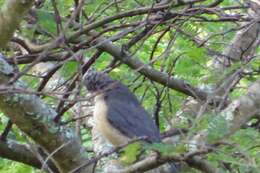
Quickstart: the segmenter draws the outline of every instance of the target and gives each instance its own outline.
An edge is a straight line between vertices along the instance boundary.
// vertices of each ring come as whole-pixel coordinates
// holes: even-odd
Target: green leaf
[[[66,62],[63,66],[61,70],[61,73],[63,77],[67,79],[68,78],[72,76],[73,74],[77,72],[78,68],[78,63],[74,61],[68,61],[70,62]]]
[[[134,143],[129,145],[125,148],[123,150],[120,155],[120,161],[125,165],[129,165],[133,163],[138,160],[138,156],[141,154],[142,148],[141,144],[140,142],[136,142]]]
[[[208,127],[208,134],[207,139],[209,143],[213,143],[222,138],[228,133],[229,129],[229,123],[224,116],[216,115],[209,124]]]
[[[43,10],[37,10],[38,23],[40,27],[41,27],[45,30],[51,33],[56,33],[56,22],[53,14],[50,12]]]
[[[160,152],[160,154],[165,155],[172,155],[185,152],[186,150],[187,152],[187,150],[186,146],[181,144],[179,145],[170,144],[160,143],[153,143],[155,144],[147,145],[146,148],[150,150],[155,150]]]

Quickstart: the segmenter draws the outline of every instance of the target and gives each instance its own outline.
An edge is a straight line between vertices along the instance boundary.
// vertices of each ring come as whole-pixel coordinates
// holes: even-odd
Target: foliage
[[[30,166],[15,162],[9,161],[10,160],[1,159],[0,162],[0,173],[28,173],[26,172],[35,173],[41,173],[41,171],[35,170],[31,167]]]
[[[137,142],[136,142],[132,144],[131,144],[124,148],[122,152],[120,154],[120,161],[125,165],[130,165],[139,160],[138,159],[138,158],[142,152],[142,148],[141,143]]]
[[[214,67],[216,57],[221,57],[239,30],[244,29],[237,26],[250,19],[242,17],[247,15],[247,8],[243,5],[246,1],[238,1],[226,0],[212,7],[205,7],[216,1],[211,0],[204,2],[200,2],[195,5],[173,7],[177,2],[173,3],[169,9],[173,17],[168,19],[167,8],[156,13],[150,11],[146,14],[131,15],[110,21],[91,30],[97,32],[102,36],[121,48],[123,53],[126,46],[133,55],[134,60],[139,60],[151,68],[178,80],[184,81],[190,85],[202,90],[212,96],[218,86],[226,81],[226,77],[239,69],[245,69],[243,76],[227,93],[230,102],[244,95],[248,86],[259,78],[259,46],[256,50],[254,56],[246,57],[253,59],[241,61],[237,56],[228,67],[219,71]],[[71,16],[75,10],[75,0],[46,0],[40,5],[35,4],[33,10],[29,13],[14,35],[25,42],[30,40],[29,51],[21,44],[12,40],[12,45],[4,49],[4,53],[22,75],[21,79],[27,82],[29,88],[27,92],[33,92],[41,97],[46,103],[57,111],[72,104],[71,108],[63,113],[61,125],[77,129],[83,144],[87,149],[94,146],[90,129],[89,119],[82,119],[66,124],[66,121],[82,116],[86,116],[85,107],[89,107],[89,103],[85,103],[86,91],[81,83],[82,70],[87,61],[93,58],[98,46],[95,42],[95,37],[82,34],[75,39],[70,38],[73,34],[83,30],[84,26],[89,26],[95,22],[135,9],[142,8],[156,3],[146,0],[113,2],[105,1],[86,1],[78,15],[70,22]],[[103,52],[90,66],[100,71],[106,70],[113,79],[118,80],[127,85],[138,98],[147,111],[153,118],[159,116],[159,129],[163,132],[173,128],[187,129],[187,133],[181,134],[179,139],[175,145],[161,143],[142,146],[139,142],[132,144],[125,148],[121,154],[121,159],[127,166],[137,161],[142,149],[158,151],[162,154],[183,155],[189,151],[190,141],[202,131],[207,131],[207,136],[204,142],[214,149],[202,156],[211,164],[219,168],[224,172],[257,172],[260,168],[260,150],[259,119],[251,120],[235,133],[228,137],[230,122],[226,117],[222,116],[220,108],[213,108],[214,104],[210,104],[212,111],[207,108],[208,100],[201,101],[198,109],[195,105],[187,105],[188,100],[191,95],[157,83],[143,74],[139,73],[143,67],[134,69],[125,64],[116,60],[108,52]],[[40,172],[36,169],[19,163],[0,159],[0,173],[17,172]],[[29,141],[19,129],[14,126],[7,137],[25,143]],[[34,56],[46,64],[25,71],[34,61],[23,63],[21,57],[27,57]],[[61,65],[44,86],[42,90],[38,90],[43,81],[53,68]],[[49,47],[39,51],[34,47],[52,42],[59,38],[58,46]],[[1,112],[0,117],[0,131],[4,130],[9,119]],[[129,47],[130,43],[150,26],[154,26],[142,38]],[[156,20],[152,18],[160,17],[161,13],[165,15]],[[236,9],[225,10],[231,6]],[[187,172],[195,170],[189,167]],[[202,10],[195,10],[196,5]],[[189,8],[195,11],[189,13]],[[0,1],[1,6],[4,1]],[[58,105],[62,105],[60,109]]]

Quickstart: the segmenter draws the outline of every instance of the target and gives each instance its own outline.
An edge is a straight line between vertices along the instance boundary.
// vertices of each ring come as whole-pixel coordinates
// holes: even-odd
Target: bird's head
[[[84,74],[83,79],[83,83],[86,87],[88,91],[93,92],[95,92],[106,88],[111,84],[114,82],[107,74],[102,72],[98,72],[92,69],[90,69]]]

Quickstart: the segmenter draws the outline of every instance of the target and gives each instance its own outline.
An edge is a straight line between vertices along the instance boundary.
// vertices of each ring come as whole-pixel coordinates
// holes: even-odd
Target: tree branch
[[[114,172],[117,173],[129,173],[144,172],[150,170],[159,166],[166,163],[177,161],[184,161],[188,163],[189,165],[190,166],[196,169],[203,171],[207,173],[219,173],[219,170],[209,163],[208,162],[198,158],[194,152],[195,156],[189,156],[189,153],[185,154],[187,155],[182,156],[162,155],[155,155],[151,156],[132,165],[127,167],[127,168],[116,171]],[[201,151],[198,151],[197,154],[200,154]]]
[[[198,88],[192,86],[183,80],[177,79],[178,78],[173,78],[172,76],[162,72],[160,72],[143,63],[138,59],[138,57],[131,55],[129,52],[125,51],[120,47],[107,40],[103,37],[99,37],[101,38],[96,39],[95,43],[98,48],[99,49],[108,53],[118,60],[124,63],[130,67],[130,68],[134,69],[142,74],[148,78],[163,85],[185,94],[201,100],[206,100],[207,96],[207,93],[203,91]],[[95,32],[89,32],[88,35],[93,37],[94,35],[94,37],[98,34]]]
[[[239,129],[249,120],[254,116],[260,113],[260,80],[258,80],[252,85],[248,88],[248,90],[247,94],[232,102],[226,109],[221,112],[221,115],[225,117],[230,123],[230,127],[229,130],[228,135],[232,134],[238,130]]]
[[[208,162],[199,158],[200,157],[194,156],[196,157],[193,157],[189,159],[186,160],[186,162],[189,166],[202,171],[206,173],[220,173],[217,168],[212,165]]]
[[[42,165],[42,164],[37,158],[34,153],[30,150],[28,145],[18,143],[18,142],[11,140],[7,140],[7,142],[1,141],[0,139],[0,157],[14,161],[20,162],[34,167],[40,169],[41,169]],[[57,172],[58,173],[58,171],[55,165],[51,162],[49,162],[48,165],[51,169],[53,172]]]
[[[61,173],[68,172],[76,167],[89,160],[84,153],[84,148],[83,148],[74,132],[70,129],[59,126],[52,121],[57,113],[47,105],[40,100],[40,98],[35,95],[24,94],[20,93],[5,92],[3,91],[0,95],[0,108],[4,114],[8,116],[14,124],[34,140],[38,144],[44,148],[47,153],[51,154],[51,158],[55,163]],[[4,85],[8,82],[13,74],[13,68],[6,62],[2,56],[0,58],[0,84]],[[79,171],[80,172],[89,173],[92,169],[92,165]],[[16,85],[16,87],[24,88],[25,84],[19,81]]]
[[[32,6],[34,1],[32,0],[6,0],[1,9],[0,14],[0,39],[1,37],[0,43],[0,47],[4,47],[11,38],[13,35],[13,34],[19,25],[19,24],[23,18],[29,10],[31,6]]]

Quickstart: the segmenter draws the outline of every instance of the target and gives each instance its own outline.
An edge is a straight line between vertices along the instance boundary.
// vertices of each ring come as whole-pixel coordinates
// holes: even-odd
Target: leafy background
[[[176,77],[180,79],[184,79],[193,85],[201,87],[203,89],[210,90],[215,83],[223,78],[228,73],[242,64],[235,64],[227,71],[216,75],[212,66],[213,59],[204,46],[199,47],[191,40],[192,36],[197,36],[202,39],[206,39],[214,33],[218,33],[227,32],[226,34],[213,36],[207,44],[207,48],[217,51],[222,52],[233,37],[235,32],[228,32],[237,26],[235,23],[222,22],[210,23],[187,22],[182,25],[182,30],[189,34],[189,36],[181,35],[173,30],[162,37],[154,53],[154,57],[151,57],[152,48],[161,34],[155,34],[148,38],[143,43],[139,43],[131,48],[133,52],[138,49],[136,54],[144,63],[149,63],[150,59],[157,58],[153,63],[153,67],[160,71],[161,66],[165,66],[164,70],[169,71]],[[238,131],[233,135],[225,139],[233,145],[218,147],[216,151],[206,156],[209,161],[217,166],[221,162],[227,164],[237,172],[258,172],[260,163],[260,134],[258,129],[252,128],[246,128]],[[152,116],[156,100],[154,85],[162,91],[163,87],[139,76],[138,72],[134,72],[125,65],[121,65],[109,73],[111,77],[120,81],[128,86],[142,102],[142,104]],[[225,119],[220,116],[216,116],[214,112],[210,112],[198,121],[193,114],[184,114],[182,120],[172,122],[174,127],[183,128],[190,128],[190,122],[193,122],[192,127],[189,132],[191,135],[203,129],[209,129],[208,142],[212,143],[224,137],[228,129],[228,124]],[[45,1],[43,8],[37,11],[37,23],[35,23],[29,28],[24,26],[28,24],[24,21],[20,27],[19,34],[32,40],[39,44],[43,43],[50,38],[35,34],[36,29],[40,28],[45,31],[51,36],[57,36],[56,22],[53,15],[53,8],[49,0]],[[168,90],[169,98],[162,101],[162,108],[160,114],[160,128],[162,131],[168,129],[170,125],[168,119],[179,120],[176,116],[182,108],[183,103],[188,96],[172,90]],[[40,171],[26,165],[3,159],[0,159],[0,172],[7,173],[18,173],[40,172]],[[99,7],[104,1],[87,1],[84,10],[91,15],[101,14],[97,17],[100,19],[118,12],[116,8],[110,8],[104,12],[100,12]],[[59,71],[62,78],[66,80],[70,78],[77,73],[80,67],[80,63],[67,61]],[[245,94],[245,87],[257,79],[258,75],[251,75],[242,79],[237,88],[233,91],[231,95],[233,99]],[[71,0],[58,0],[57,5],[61,16],[65,18],[70,14],[69,10],[75,1]],[[108,54],[102,54],[94,65],[96,69],[102,70],[109,64],[112,59]],[[168,148],[166,144],[160,144],[152,146],[164,152],[183,152],[185,147],[176,146]],[[30,88],[36,88],[39,83],[39,79],[31,76],[24,76],[23,79],[28,83]],[[8,137],[24,142],[23,134],[14,127]],[[91,147],[92,145],[90,133],[82,128],[83,139],[85,147]],[[124,1],[121,5],[120,11],[135,8],[136,4],[134,1]],[[171,38],[175,38],[175,42],[168,54],[164,58],[163,52],[167,47],[168,43]],[[133,147],[126,151],[126,156],[131,160],[139,152]],[[219,6],[222,7],[239,4],[234,0],[226,0]],[[251,68],[259,68],[260,59],[255,59],[247,66]],[[56,98],[46,97],[43,99],[50,105],[55,106],[57,102]],[[8,119],[1,113],[1,119],[0,130],[4,129]],[[106,33],[106,37],[111,37],[121,31],[113,31]],[[142,20],[139,16],[128,19],[129,23],[135,21]],[[118,41],[118,44],[123,44],[129,40],[125,38]],[[140,3],[150,5],[151,1],[145,0],[141,0]],[[91,51],[84,52],[85,57],[91,57]],[[215,15],[204,15],[205,17],[214,19]],[[72,116],[67,112],[65,118],[69,119]],[[14,52],[6,50],[6,54],[12,55]],[[120,21],[116,21],[112,24],[120,24]],[[132,33],[127,36],[132,37],[136,33]],[[187,170],[187,172],[197,172],[194,170]],[[22,69],[26,66],[20,65],[19,68]],[[74,122],[68,125],[74,127]],[[208,0],[205,4],[213,2]],[[173,69],[171,69],[173,63],[175,64]],[[4,0],[0,0],[1,5]],[[251,120],[252,123],[257,120]],[[243,156],[239,156],[242,152]],[[243,10],[238,11],[243,13]],[[258,54],[260,49],[258,48]]]

